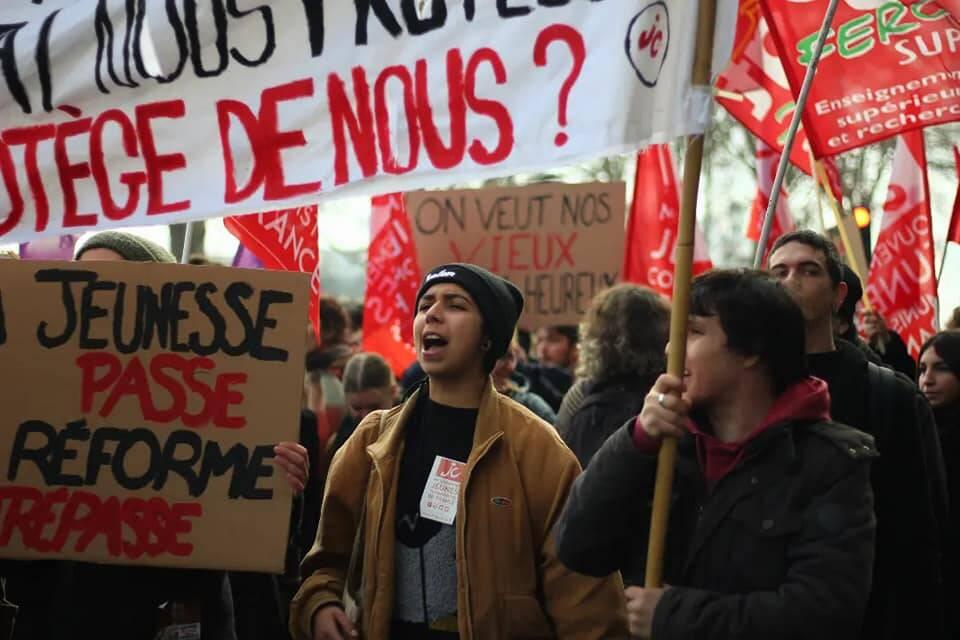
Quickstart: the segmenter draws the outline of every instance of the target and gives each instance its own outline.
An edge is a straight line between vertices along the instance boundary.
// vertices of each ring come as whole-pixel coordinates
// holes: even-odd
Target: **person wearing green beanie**
[[[108,261],[114,261],[119,260],[137,262],[176,263],[177,259],[167,250],[154,242],[127,232],[119,231],[103,231],[91,236],[76,253],[75,260]]]

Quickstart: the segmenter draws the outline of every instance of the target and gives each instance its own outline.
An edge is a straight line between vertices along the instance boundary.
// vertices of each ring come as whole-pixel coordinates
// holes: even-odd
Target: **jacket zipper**
[[[477,455],[474,463],[468,470],[463,483],[460,507],[458,511],[458,520],[460,524],[459,550],[462,561],[464,589],[465,593],[464,601],[467,610],[464,614],[468,629],[468,637],[473,637],[473,621],[472,616],[468,557],[466,551],[466,542],[468,522],[466,505],[468,487],[474,471],[482,459],[489,451],[492,446],[502,438],[502,432],[490,439],[482,446]]]
[[[381,494],[381,503],[378,517],[376,530],[378,545],[380,540],[382,540],[382,529],[385,518],[385,512],[387,504],[387,499],[384,480],[382,470],[378,463],[377,459],[371,456],[374,470],[376,473],[380,488]],[[379,558],[376,564],[378,569],[372,573],[374,581],[372,592],[375,600],[380,587],[379,583]],[[369,605],[371,614],[370,625],[371,629],[376,628],[375,621],[373,617],[375,609],[372,602]],[[364,570],[364,574],[366,571],[366,567],[371,565],[365,559]],[[361,541],[363,551],[366,547],[366,540]],[[363,590],[363,584],[361,579],[361,593]],[[377,552],[379,556],[379,548]]]

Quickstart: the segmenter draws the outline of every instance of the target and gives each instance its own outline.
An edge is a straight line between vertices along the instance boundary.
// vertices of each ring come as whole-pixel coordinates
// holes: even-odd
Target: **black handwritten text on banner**
[[[525,307],[521,325],[529,329],[558,324],[577,324],[597,292],[618,283],[624,248],[625,183],[593,183],[572,185],[555,183],[543,183],[516,188],[452,191],[420,191],[407,194],[407,210],[411,218],[421,270],[425,273],[438,265],[449,262],[466,262],[480,265],[513,281],[525,295]]]
[[[305,0],[188,0],[163,3],[144,0],[90,0],[86,2],[8,0],[0,11],[0,241],[24,241],[39,235],[138,224],[156,224],[314,203],[334,194],[384,193],[556,166],[702,130],[708,116],[709,94],[689,87],[697,3],[685,0],[561,2],[541,0],[432,1],[421,15],[414,0],[309,1]],[[716,60],[722,70],[732,35],[737,2],[722,0]]]
[[[283,570],[291,491],[272,465],[274,444],[297,438],[308,281],[306,275],[264,271],[106,263],[19,263],[7,260],[0,271],[0,358],[7,364],[0,377],[0,556],[18,558],[66,558],[115,563],[276,571]]]

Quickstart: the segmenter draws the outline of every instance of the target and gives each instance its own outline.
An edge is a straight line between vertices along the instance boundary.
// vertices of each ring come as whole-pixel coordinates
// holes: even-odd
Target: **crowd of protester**
[[[319,337],[308,322],[299,443],[278,443],[277,463],[297,493],[290,514],[286,569],[282,575],[101,565],[60,561],[1,561],[5,597],[0,603],[0,639],[39,640],[79,637],[151,640],[191,627],[205,640],[280,640],[510,638],[799,639],[960,638],[957,577],[960,566],[960,307],[948,328],[925,341],[917,361],[879,313],[863,308],[863,287],[828,239],[809,230],[783,235],[770,250],[767,270],[715,270],[693,282],[683,376],[666,375],[670,302],[645,287],[622,283],[595,296],[580,325],[522,329],[524,298],[513,284],[474,265],[446,264],[427,272],[416,299],[413,341],[417,359],[404,371],[393,371],[384,356],[363,351],[362,302],[321,299]],[[664,436],[679,439],[664,566],[665,589],[644,587],[657,457]],[[174,261],[168,252],[129,233],[99,233],[79,249],[76,260]],[[454,495],[444,512],[428,500],[442,486]]]

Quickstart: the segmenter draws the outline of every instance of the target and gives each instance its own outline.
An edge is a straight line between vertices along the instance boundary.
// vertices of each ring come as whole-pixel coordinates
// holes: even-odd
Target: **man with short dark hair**
[[[946,506],[945,476],[931,408],[911,381],[869,361],[858,348],[834,337],[833,318],[849,291],[843,279],[843,266],[832,242],[816,232],[805,230],[783,235],[772,247],[768,263],[770,272],[780,281],[802,309],[806,327],[806,349],[812,374],[828,383],[833,419],[873,435],[881,455],[872,472],[878,522],[876,559],[871,597],[861,638],[944,638],[941,565]]]
[[[579,331],[577,325],[557,325],[539,329],[536,334],[536,343],[535,347],[538,360],[541,364],[561,368],[573,373],[579,358]]]
[[[808,377],[805,355],[804,320],[796,304],[770,276],[757,271],[714,271],[694,280],[683,379],[665,373],[656,382],[639,416],[608,438],[575,485],[556,531],[559,557],[571,569],[595,576],[622,571],[626,585],[638,585],[643,580],[658,450],[663,436],[679,438],[678,453],[664,569],[666,589],[627,588],[630,631],[634,637],[664,639],[756,640],[789,639],[847,640],[858,633],[868,596],[873,555],[875,521],[868,463],[877,454],[870,436],[829,420],[829,395],[823,381]]]

